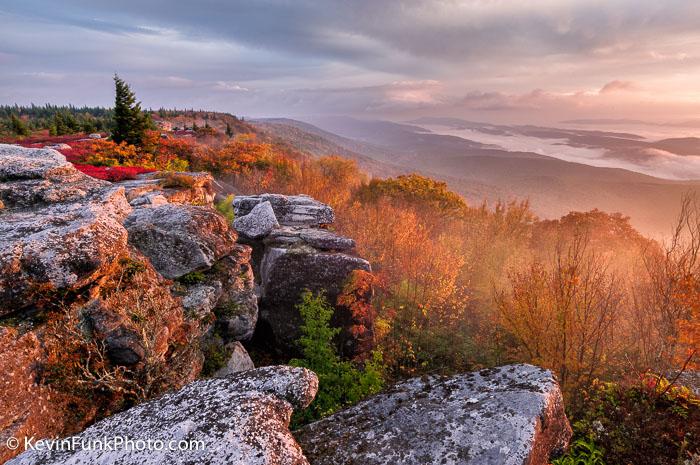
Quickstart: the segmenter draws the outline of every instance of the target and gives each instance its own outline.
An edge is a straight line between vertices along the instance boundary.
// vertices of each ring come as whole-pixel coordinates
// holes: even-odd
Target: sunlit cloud
[[[446,112],[503,121],[511,119],[553,121],[575,117],[619,117],[644,111],[650,118],[683,120],[700,116],[694,106],[700,99],[697,83],[700,79],[700,12],[694,0],[673,0],[665,3],[649,0],[614,0],[603,2],[583,0],[482,1],[413,0],[402,2],[379,0],[304,2],[241,0],[202,0],[195,8],[191,2],[167,0],[92,1],[4,0],[0,5],[0,92],[4,103],[43,101],[82,104],[110,104],[110,76],[117,71],[134,85],[145,105],[202,107],[254,116],[352,113],[361,116],[371,111],[387,117]]]

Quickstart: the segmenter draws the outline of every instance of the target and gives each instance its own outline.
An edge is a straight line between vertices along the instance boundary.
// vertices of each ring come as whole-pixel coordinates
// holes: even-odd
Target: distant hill
[[[650,144],[651,147],[667,151],[675,154],[687,156],[696,156],[700,155],[700,138],[694,137],[687,137],[683,138],[671,138],[660,140]]]
[[[369,174],[379,177],[392,176],[407,172],[406,168],[385,162],[389,157],[389,152],[374,146],[342,137],[309,124],[291,119],[278,118],[250,120],[257,131],[277,143],[287,144],[293,148],[313,156],[337,155],[357,161],[359,166]]]
[[[350,118],[340,117],[313,121],[322,127],[292,120],[259,121],[254,124],[260,129],[274,130],[276,136],[321,155],[327,148],[330,152],[370,164],[367,158],[375,160],[383,168],[371,172],[414,171],[444,180],[473,204],[485,201],[492,203],[498,200],[529,199],[533,209],[540,217],[550,219],[562,216],[572,211],[588,211],[596,208],[610,212],[618,212],[631,217],[632,224],[646,235],[659,238],[668,234],[678,212],[681,198],[685,192],[697,192],[700,188],[700,182],[666,180],[618,168],[601,168],[562,160],[530,152],[509,151],[457,137],[433,134],[418,126],[393,123],[385,121],[361,121]],[[599,137],[616,138],[602,131]]]

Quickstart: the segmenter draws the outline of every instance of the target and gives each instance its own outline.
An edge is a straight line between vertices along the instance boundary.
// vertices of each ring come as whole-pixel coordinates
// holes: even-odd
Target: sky
[[[0,0],[0,103],[45,103],[110,106],[113,98],[112,75],[116,72],[128,82],[146,107],[170,107],[218,110],[250,117],[348,115],[373,118],[408,119],[420,116],[448,116],[503,123],[545,123],[584,118],[621,118],[661,122],[700,121],[700,11],[695,0],[317,0],[59,0]]]

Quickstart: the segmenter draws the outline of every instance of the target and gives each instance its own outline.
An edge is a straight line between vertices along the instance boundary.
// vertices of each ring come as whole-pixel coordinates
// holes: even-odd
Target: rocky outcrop
[[[0,356],[0,439],[10,435],[44,437],[73,433],[103,416],[136,402],[178,388],[198,377],[204,361],[199,342],[212,328],[229,327],[225,344],[251,336],[257,320],[257,306],[248,246],[234,243],[236,236],[223,217],[206,204],[212,201],[211,176],[193,173],[155,174],[120,185],[85,176],[56,151],[0,145]],[[0,459],[14,455],[0,442]],[[182,282],[173,282],[169,278],[184,276]]]
[[[201,271],[212,267],[216,261],[230,253],[234,248],[236,237],[223,217],[211,208],[191,205],[167,204],[150,208],[140,208],[133,211],[125,220],[124,224],[129,234],[129,242],[147,256],[158,272],[167,278],[174,279],[195,271]]]
[[[334,213],[332,208],[306,195],[298,195],[290,196],[278,194],[263,194],[252,196],[237,196],[233,201],[234,211],[237,218],[247,215],[260,203],[269,202],[279,223],[283,225],[294,226],[307,226],[316,227],[334,222]]]
[[[212,205],[214,198],[213,178],[209,173],[199,172],[190,172],[170,173],[156,172],[138,175],[136,180],[122,181],[119,186],[124,187],[126,198],[132,206],[144,206],[161,205],[167,202],[172,203],[199,205]]]
[[[26,149],[14,146],[0,145],[0,200],[4,206],[0,211],[0,316],[32,306],[49,293],[76,291],[109,273],[117,258],[127,253],[127,234],[120,222],[132,211],[125,198],[123,189],[80,173],[57,152],[43,149]]]
[[[92,464],[97,463],[104,465],[156,465],[174,463],[209,464],[283,465],[307,465],[307,461],[288,428],[293,409],[305,408],[313,399],[318,387],[318,379],[311,371],[301,368],[273,366],[239,373],[226,378],[197,381],[176,392],[100,421],[80,434],[79,441],[84,442],[120,437],[136,440],[163,441],[162,450],[129,450],[125,447],[109,450],[28,451],[10,461],[8,465]]]
[[[294,434],[313,465],[395,465],[453,464],[476,465],[547,465],[551,456],[565,449],[572,434],[565,414],[559,387],[551,372],[529,365],[513,365],[450,377],[428,376],[402,382],[385,392],[301,429]]]
[[[296,306],[303,291],[322,292],[336,309],[331,324],[342,328],[338,343],[342,354],[346,356],[355,356],[367,351],[371,345],[373,326],[371,314],[364,312],[360,315],[347,305],[338,301],[339,296],[345,291],[355,272],[371,272],[371,267],[367,261],[353,254],[354,240],[336,234],[320,227],[334,221],[334,214],[332,208],[305,195],[287,196],[276,194],[263,194],[256,196],[237,196],[233,202],[237,218],[234,223],[242,238],[252,246],[258,288],[261,326],[261,333],[273,340],[273,345],[279,352],[288,354],[296,349],[295,342],[300,336],[299,328],[302,322]],[[371,286],[366,291],[356,295],[360,303],[368,306],[372,295]],[[276,219],[274,223],[270,217],[272,213]]]

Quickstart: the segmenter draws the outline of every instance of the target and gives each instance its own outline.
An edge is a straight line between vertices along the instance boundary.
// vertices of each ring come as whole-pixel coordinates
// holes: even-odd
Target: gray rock
[[[226,365],[215,373],[214,372],[214,377],[221,378],[226,377],[235,373],[254,369],[255,367],[248,353],[240,342],[233,342],[228,347],[231,351],[231,355]]]
[[[169,203],[163,194],[156,192],[153,192],[137,197],[130,201],[129,204],[133,207],[151,207],[163,205]]]
[[[351,408],[304,427],[294,434],[313,465],[422,465],[426,464],[501,465],[547,465],[551,453],[565,449],[572,434],[566,417],[558,384],[550,371],[529,365],[513,365],[450,377],[428,376],[406,381]]]
[[[271,247],[288,247],[293,245],[304,244],[319,250],[328,251],[347,251],[355,248],[355,241],[349,238],[344,237],[323,229],[300,227],[290,227],[286,226],[272,231],[263,241],[266,246]]]
[[[221,282],[215,281],[187,287],[185,294],[182,299],[182,304],[189,316],[201,319],[212,312],[223,292]]]
[[[98,422],[78,435],[79,439],[86,442],[118,436],[135,440],[165,441],[162,450],[137,450],[122,447],[115,450],[88,450],[28,451],[9,461],[7,465],[64,464],[138,465],[189,464],[304,465],[309,464],[288,428],[293,408],[304,408],[314,399],[318,386],[318,378],[310,370],[281,366],[273,366],[235,374],[228,377],[197,381],[176,392],[164,396]],[[194,445],[187,450],[169,450],[171,440],[177,449],[180,440]]]
[[[261,285],[260,316],[269,326],[273,334],[275,344],[283,351],[295,350],[295,342],[300,335],[299,328],[302,321],[296,306],[303,291],[308,289],[313,292],[323,292],[333,306],[353,270],[371,271],[370,264],[364,259],[346,254],[320,252],[307,246],[287,248],[267,248],[261,264]],[[347,344],[347,355],[351,355],[354,351],[355,340],[350,331],[350,326],[354,325],[354,317],[349,309],[337,306],[332,321],[333,325],[344,329],[341,337]],[[371,324],[367,323],[368,329],[371,333]]]
[[[242,291],[239,292],[224,304],[215,310],[217,317],[217,324],[220,327],[222,335],[228,340],[238,341],[250,339],[254,333],[258,317],[258,299],[253,289]]]
[[[254,207],[260,203],[265,202],[270,202],[276,217],[280,225],[287,226],[319,226],[325,224],[331,224],[334,220],[334,213],[331,207],[316,200],[306,195],[299,195],[289,196],[278,194],[263,194],[252,196],[236,196],[233,202],[236,217],[244,216],[251,212]]]
[[[208,282],[215,280],[221,283],[222,293],[214,310],[218,327],[221,334],[227,341],[246,340],[251,338],[254,332],[258,317],[258,305],[252,268],[250,264],[251,249],[248,245],[236,244],[231,255],[225,257],[206,273]]]
[[[108,272],[118,258],[127,254],[126,231],[120,223],[131,210],[121,189],[108,182],[95,179],[80,173],[58,151],[43,149],[30,149],[0,144],[0,200],[4,206],[0,212],[0,315],[31,306],[40,295],[41,290],[67,291],[77,289],[95,281]]]
[[[268,235],[273,229],[279,227],[275,214],[269,201],[258,203],[247,215],[235,218],[233,225],[239,234],[250,239],[258,239]]]
[[[158,207],[137,209],[125,219],[124,225],[129,233],[129,242],[150,259],[156,270],[168,279],[174,279],[191,272],[211,267],[218,259],[230,253],[235,246],[236,236],[229,228],[224,218],[211,208],[198,206],[175,204],[167,204]]]

